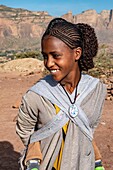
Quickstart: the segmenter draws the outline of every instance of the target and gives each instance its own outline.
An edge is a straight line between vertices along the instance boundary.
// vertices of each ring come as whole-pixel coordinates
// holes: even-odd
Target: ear
[[[74,49],[75,62],[76,60],[77,62],[80,58],[82,54],[82,48],[80,47],[78,47]]]

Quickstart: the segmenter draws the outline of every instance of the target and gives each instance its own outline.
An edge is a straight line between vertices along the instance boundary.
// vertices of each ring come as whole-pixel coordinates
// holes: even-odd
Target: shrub
[[[43,60],[42,53],[41,55],[40,51],[27,51],[29,52],[24,52],[16,54],[15,57],[16,59],[23,58],[35,58],[41,60]]]
[[[110,73],[111,75],[111,71],[113,66],[113,60],[111,55],[108,50],[107,46],[103,44],[103,45],[100,46],[97,56],[94,58],[95,67],[87,72],[89,73],[89,74],[95,77],[99,77],[104,74],[104,76],[105,74],[108,78]]]

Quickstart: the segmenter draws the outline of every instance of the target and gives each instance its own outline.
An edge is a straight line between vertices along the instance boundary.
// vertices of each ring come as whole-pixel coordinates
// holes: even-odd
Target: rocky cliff
[[[9,49],[33,48],[37,48],[40,43],[40,38],[48,23],[54,17],[49,15],[48,12],[44,11],[31,11],[23,9],[16,8],[12,8],[1,5],[0,8],[0,50]],[[64,15],[60,17],[62,17],[74,23],[82,22],[87,23],[94,27],[97,33],[98,38],[100,43],[107,44],[112,44],[113,42],[113,10],[104,10],[100,13],[98,13],[94,10],[87,10],[77,15],[73,15],[71,11]]]
[[[5,48],[9,49],[28,48],[36,47],[36,43],[37,45],[39,43],[39,39],[41,36],[47,24],[53,17],[48,14],[48,12],[42,11],[30,11],[23,9],[19,9],[11,8],[1,5],[0,8],[0,41],[1,41],[0,45],[0,49],[4,49]]]

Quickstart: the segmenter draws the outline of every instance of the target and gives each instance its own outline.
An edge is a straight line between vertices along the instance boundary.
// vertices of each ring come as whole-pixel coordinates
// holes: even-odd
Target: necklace
[[[77,87],[76,85],[75,94],[74,101],[72,102],[70,97],[68,93],[64,87],[63,85],[62,87],[64,90],[71,104],[74,104],[76,100],[77,94]]]
[[[76,117],[78,115],[79,111],[77,105],[75,104],[77,96],[77,87],[76,85],[75,94],[74,100],[73,103],[68,93],[64,87],[65,86],[62,86],[71,104],[71,106],[69,106],[69,113],[72,118]]]

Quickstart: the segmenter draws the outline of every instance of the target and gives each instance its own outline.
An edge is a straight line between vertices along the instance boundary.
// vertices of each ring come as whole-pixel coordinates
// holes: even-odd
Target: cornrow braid
[[[45,32],[42,37],[42,41],[43,40],[45,36],[49,35],[51,36],[55,36],[55,37],[60,39],[61,40],[72,49],[79,47],[83,48],[82,49],[82,55],[79,60],[79,65],[80,69],[85,71],[94,67],[93,61],[93,57],[97,54],[98,46],[97,39],[93,28],[90,26],[86,24],[81,23],[75,24],[69,22],[64,19],[60,18],[54,18],[49,24]]]
[[[93,29],[90,25],[82,23],[78,23],[77,25],[76,23],[76,26],[79,30],[81,32],[83,39],[82,37],[83,41],[82,56],[81,56],[79,61],[79,65],[81,69],[81,70],[88,71],[86,70],[90,69],[94,67],[93,57],[95,57],[98,51],[98,43],[97,38],[95,33],[94,28]]]
[[[66,44],[72,49],[73,49],[79,46],[81,47],[81,38],[77,30],[77,32],[76,32],[73,24],[61,18],[55,18],[57,19],[53,19],[49,24],[42,38],[43,39],[46,35],[55,36],[55,37],[60,39],[61,40]]]

